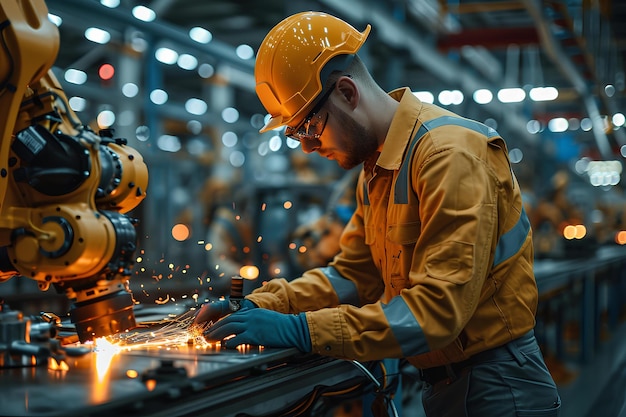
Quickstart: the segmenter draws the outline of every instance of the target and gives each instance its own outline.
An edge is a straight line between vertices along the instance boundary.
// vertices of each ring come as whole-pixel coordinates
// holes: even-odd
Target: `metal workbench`
[[[316,403],[319,410],[331,404],[327,400],[325,405],[317,399],[331,397],[335,391],[342,392],[347,388],[357,393],[369,386],[364,373],[351,362],[313,355],[305,355],[294,349],[267,349],[256,347],[235,350],[218,347],[182,346],[125,350],[115,353],[90,348],[78,353],[69,349],[57,363],[66,366],[65,370],[52,368],[49,362],[43,361],[41,365],[0,368],[0,416],[62,417],[159,416],[249,416],[284,415],[286,410]]]

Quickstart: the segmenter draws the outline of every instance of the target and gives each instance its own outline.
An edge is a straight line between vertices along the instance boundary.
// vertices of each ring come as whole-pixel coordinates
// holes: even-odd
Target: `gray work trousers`
[[[530,332],[524,336],[504,346],[480,354],[468,365],[455,371],[448,367],[448,376],[438,381],[425,382],[422,400],[427,417],[558,417],[561,403],[556,386],[546,366],[541,352],[533,333]]]

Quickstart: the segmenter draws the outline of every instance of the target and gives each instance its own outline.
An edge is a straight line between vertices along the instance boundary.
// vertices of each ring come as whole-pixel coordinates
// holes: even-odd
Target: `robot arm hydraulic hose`
[[[62,88],[50,69],[58,51],[58,29],[48,19],[44,0],[1,0],[0,10],[0,282],[17,275],[37,280],[40,290],[46,290],[52,285],[72,301],[71,318],[82,341],[123,331],[135,326],[132,297],[128,287],[136,244],[135,221],[125,214],[137,206],[145,196],[148,180],[147,168],[141,155],[122,139],[114,139],[110,130],[97,134],[81,123],[71,109]]]

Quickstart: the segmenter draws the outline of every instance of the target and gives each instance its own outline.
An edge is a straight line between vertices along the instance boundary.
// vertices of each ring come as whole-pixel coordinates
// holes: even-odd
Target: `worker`
[[[510,165],[506,144],[494,129],[431,104],[422,102],[405,87],[387,93],[376,83],[357,53],[365,42],[371,26],[360,32],[343,20],[318,11],[293,14],[271,29],[259,48],[255,67],[256,93],[271,117],[260,132],[285,127],[285,135],[299,141],[305,153],[316,152],[347,169],[363,164],[356,190],[357,206],[341,237],[341,252],[327,266],[308,270],[294,280],[274,279],[247,295],[235,313],[223,303],[204,304],[195,318],[197,322],[212,321],[205,334],[209,340],[224,340],[227,347],[250,344],[272,347],[295,347],[304,352],[360,361],[405,358],[418,369],[425,384],[422,398],[426,416],[558,416],[561,400],[533,333],[538,295],[533,272],[532,235],[523,205],[519,186]]]

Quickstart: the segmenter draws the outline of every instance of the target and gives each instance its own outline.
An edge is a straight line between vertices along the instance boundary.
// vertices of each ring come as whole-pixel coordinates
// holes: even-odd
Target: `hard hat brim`
[[[267,123],[259,130],[259,133],[264,133],[271,130],[275,129],[284,125],[282,116],[279,116],[275,117],[271,117]]]

